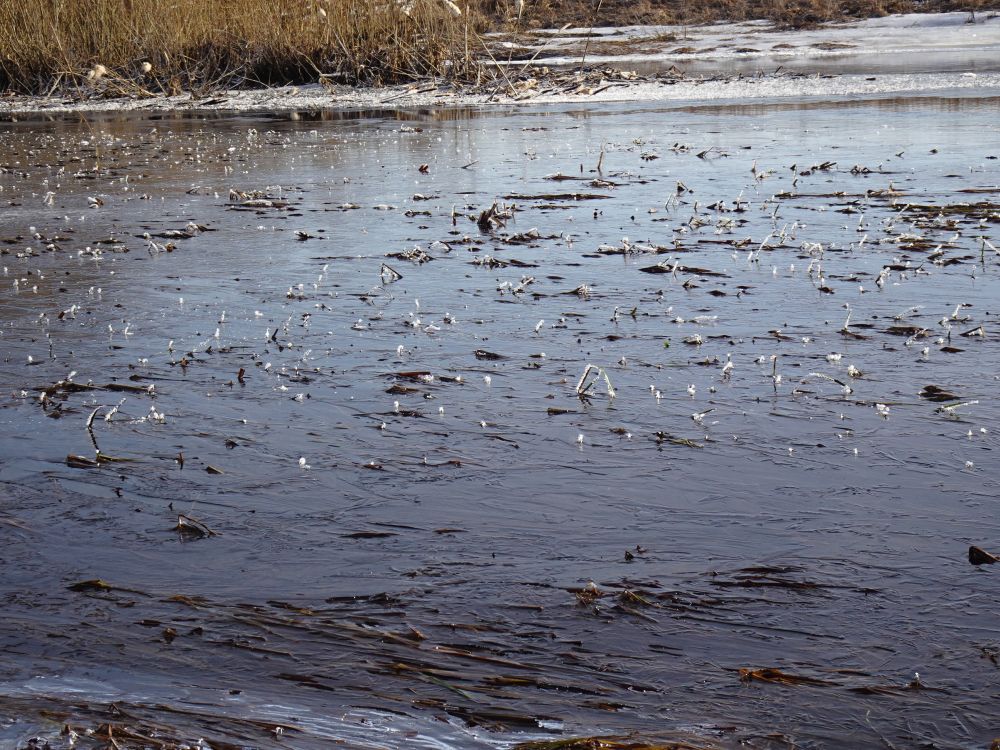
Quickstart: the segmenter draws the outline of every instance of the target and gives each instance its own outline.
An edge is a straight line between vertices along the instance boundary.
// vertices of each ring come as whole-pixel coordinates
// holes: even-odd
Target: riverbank
[[[73,96],[8,96],[0,99],[0,116],[81,112],[176,111],[310,112],[326,109],[368,109],[440,106],[482,106],[524,103],[571,103],[619,101],[724,100],[885,95],[892,93],[933,93],[958,90],[1000,88],[1000,17],[981,16],[973,25],[965,13],[900,15],[798,31],[780,30],[771,22],[756,22],[685,27],[642,27],[561,30],[524,37],[520,43],[496,41],[496,49],[508,49],[508,58],[497,59],[490,76],[475,84],[437,79],[387,87],[363,87],[334,83],[212,91],[201,94],[112,96],[109,91],[82,88]]]

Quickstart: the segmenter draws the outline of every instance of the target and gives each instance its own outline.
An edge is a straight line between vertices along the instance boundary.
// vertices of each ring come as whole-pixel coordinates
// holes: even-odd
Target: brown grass
[[[470,72],[475,31],[481,30],[481,19],[460,0],[463,13],[456,18],[444,0],[414,0],[409,15],[402,11],[402,0],[0,0],[0,88],[37,93],[55,85],[97,85],[84,77],[99,64],[109,70],[101,85],[116,87],[130,81],[153,92],[210,87],[217,84],[272,84],[316,80],[321,73],[351,82],[379,84],[429,76],[461,76]],[[143,74],[143,63],[151,65],[150,72]]]
[[[200,92],[223,86],[268,85],[326,80],[377,85],[430,77],[468,79],[476,74],[485,50],[479,34],[487,29],[513,31],[565,25],[687,24],[723,20],[771,19],[785,27],[803,27],[846,18],[878,16],[896,12],[999,9],[1000,0],[525,0],[519,17],[517,0],[454,0],[462,15],[449,11],[450,0],[0,0],[0,91],[31,93],[79,91],[83,95]]]

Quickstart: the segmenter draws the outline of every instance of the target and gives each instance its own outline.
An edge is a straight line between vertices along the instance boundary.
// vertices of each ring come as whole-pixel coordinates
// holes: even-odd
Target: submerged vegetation
[[[253,86],[314,82],[380,85],[430,77],[470,80],[497,72],[483,65],[493,58],[483,34],[491,32],[528,32],[542,27],[643,24],[677,24],[768,19],[786,27],[803,27],[840,19],[880,16],[891,12],[1000,9],[999,0],[772,0],[763,4],[738,0],[682,3],[668,0],[392,0],[385,2],[302,0],[278,3],[267,0],[220,0],[210,3],[188,0],[163,3],[152,0],[47,0],[25,3],[0,1],[0,91],[37,94],[75,92],[84,96],[150,96],[185,92],[206,93],[223,86]]]

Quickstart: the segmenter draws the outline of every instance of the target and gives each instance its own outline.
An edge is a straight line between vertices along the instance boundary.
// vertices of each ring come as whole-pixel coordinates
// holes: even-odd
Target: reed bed
[[[219,85],[266,85],[327,79],[375,85],[434,76],[460,77],[469,75],[474,66],[474,39],[481,26],[480,16],[462,0],[214,0],[49,0],[0,0],[0,88],[23,93],[42,93],[63,87],[156,93],[207,90]]]

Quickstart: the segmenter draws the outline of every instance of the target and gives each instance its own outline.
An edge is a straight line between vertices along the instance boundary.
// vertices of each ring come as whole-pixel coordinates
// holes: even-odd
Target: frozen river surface
[[[990,90],[936,96],[732,105],[622,104],[493,110],[434,109],[345,115],[79,118],[1,123],[0,458],[0,747],[23,748],[33,736],[76,746],[178,746],[244,747],[473,748],[601,734],[692,747],[983,747],[1000,734],[999,570],[968,563],[969,545],[1000,553],[997,506],[1000,348],[1000,102]]]

